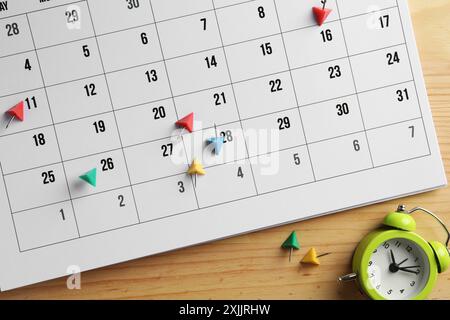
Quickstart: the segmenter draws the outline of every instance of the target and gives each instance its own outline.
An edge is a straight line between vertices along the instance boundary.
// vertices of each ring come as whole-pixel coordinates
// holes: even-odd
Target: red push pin
[[[193,132],[194,124],[194,113],[191,113],[188,115],[176,122],[176,125],[190,132],[191,133]]]
[[[312,8],[315,19],[318,25],[321,26],[326,20],[332,11],[331,9],[325,8],[327,1],[328,0],[321,0],[321,2],[323,5],[323,7],[322,8],[318,7],[314,7]]]
[[[16,119],[20,121],[24,121],[24,103],[25,102],[21,101],[13,107],[6,112],[7,114],[11,116],[11,118],[6,127],[7,129],[11,123],[14,119]]]

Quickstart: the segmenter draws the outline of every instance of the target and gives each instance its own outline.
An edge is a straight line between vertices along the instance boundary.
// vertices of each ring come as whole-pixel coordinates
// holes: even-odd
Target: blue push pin
[[[222,149],[225,142],[225,141],[224,137],[220,136],[222,137],[214,137],[210,138],[207,140],[209,144],[212,144],[214,149],[215,155],[220,155]]]
[[[208,144],[212,144],[216,156],[220,155],[222,149],[225,142],[225,138],[223,136],[219,136],[216,124],[214,124],[215,136],[215,137],[210,138],[207,140]]]

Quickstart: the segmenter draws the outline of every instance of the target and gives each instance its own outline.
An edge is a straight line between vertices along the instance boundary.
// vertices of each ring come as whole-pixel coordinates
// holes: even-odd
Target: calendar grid
[[[342,21],[340,18],[340,13],[338,1],[336,1],[336,5],[337,11],[339,17],[341,29],[342,30],[343,40],[345,45],[348,58],[347,57],[349,64],[353,83],[359,111],[361,121],[364,129],[365,137],[373,169],[375,167],[375,163],[374,162],[370,144],[366,129],[366,125],[364,121],[359,94],[357,88],[356,82],[349,50]]]
[[[54,121],[52,110],[48,96],[47,88],[46,88],[44,79],[40,62],[34,38],[33,33],[29,19],[28,14],[25,14],[30,31],[31,38],[35,52],[41,78],[44,86],[43,88],[48,105],[50,116],[52,122],[53,128],[61,162],[60,163],[62,167],[64,175],[64,178],[66,182],[67,191],[69,195],[69,199],[71,204],[71,208],[73,213],[78,236],[80,236],[79,228],[76,216],[70,188],[69,187],[69,182],[68,182],[66,169],[64,165],[63,157]]]
[[[362,90],[358,91],[358,94],[366,93],[376,91],[387,88],[409,83],[414,83],[414,80],[409,80],[403,81],[396,83],[387,85],[367,90]],[[80,117],[65,121],[55,122],[55,125],[69,123],[78,120],[80,120],[111,113],[110,110],[106,112],[96,113],[91,115]],[[54,126],[51,124],[32,128],[7,134],[0,135],[0,137],[4,137],[16,135],[22,133],[46,128]],[[306,104],[300,105],[301,108],[347,97],[354,96],[354,94],[348,94],[346,95],[338,96],[336,97]],[[124,110],[168,100],[168,98],[163,98],[126,107],[121,108],[118,110]],[[176,96],[173,98],[177,98],[192,94],[220,88],[227,87],[227,84],[218,86]],[[279,113],[279,110],[274,112],[266,113],[256,116],[242,118],[243,121],[254,119],[272,114]],[[251,80],[259,79],[288,72],[289,71],[279,72],[250,79]],[[44,87],[34,89],[7,95],[11,96],[22,93],[44,89]],[[165,137],[147,141],[145,142],[152,142],[166,139],[171,137]],[[228,125],[234,123],[234,122],[226,122],[220,124],[222,125]],[[297,106],[292,108],[284,109],[286,111],[297,109]],[[237,83],[245,82],[249,80],[236,82]],[[206,129],[210,129],[214,127],[206,127]],[[68,81],[65,83],[69,83],[73,81]],[[335,61],[335,59],[332,60],[327,62]],[[85,79],[93,78],[92,76]],[[399,46],[397,45],[393,47]]]
[[[95,30],[95,28],[90,9],[88,0],[85,0],[88,9],[89,17],[90,17],[95,38],[102,68],[108,94],[112,109],[112,113],[114,116],[114,120],[116,127],[121,148],[125,166],[125,170],[126,170],[130,188],[134,203],[138,222],[140,222],[140,218],[139,211],[136,201],[134,191],[132,185],[127,161],[123,147],[123,143],[121,135],[117,121],[116,112],[114,109],[114,105],[111,94],[103,60],[102,55]]]
[[[311,142],[309,145],[319,144],[320,143],[354,135],[396,125],[423,119],[420,117],[415,118],[393,123],[369,129],[336,136]],[[205,166],[205,169],[208,169],[247,160],[255,159],[262,156],[267,155],[280,153],[286,151],[295,149],[306,146],[306,144],[301,144],[290,147],[263,153],[254,156],[242,158],[214,165]],[[386,167],[391,165],[432,155],[430,154],[420,156],[376,166],[362,170],[353,171],[343,175],[337,175],[322,179],[315,180],[315,182],[330,180],[343,176],[372,170],[376,168]],[[147,180],[140,182],[134,183],[130,186],[134,187],[152,182],[163,180],[168,178],[184,176],[186,174],[181,172],[161,177]],[[129,185],[122,185],[122,186],[82,196],[72,198],[72,200],[77,200],[115,191],[130,187]],[[62,203],[69,201],[67,200],[60,201],[13,212],[11,214],[15,214]],[[21,170],[19,171],[6,174],[2,171],[3,178],[5,177],[24,172],[50,166],[60,164],[60,162],[37,167],[30,169]],[[282,189],[278,189],[271,192],[262,192],[255,196],[286,190],[283,187]],[[292,188],[302,186],[306,184],[314,183],[313,181],[292,186]],[[120,147],[119,149],[109,150],[108,151],[99,153],[100,154],[108,153],[114,151],[118,151],[122,150]],[[89,156],[80,157],[76,159],[68,160],[71,161],[90,157],[93,155],[87,155]],[[206,208],[198,206],[198,209],[192,211]],[[141,144],[147,144],[147,142]]]
[[[302,66],[266,74],[241,80],[234,81],[233,83],[236,84],[242,83],[270,76],[319,65],[330,62],[354,57],[395,47],[406,45],[402,42],[397,44],[379,48],[337,58],[330,59],[315,63],[307,64]],[[223,48],[221,47],[215,47],[178,56],[163,60],[159,60],[149,63],[145,63],[104,73],[97,74],[66,81],[62,81],[55,84],[51,84],[44,86],[49,88],[78,81],[85,80],[111,74],[129,70],[153,64],[162,63],[165,61],[175,60],[181,58],[191,56],[199,53],[203,53]],[[225,84],[221,84],[221,85],[198,90],[172,96],[175,98],[213,89],[228,86]],[[227,45],[228,48],[236,45],[242,44],[269,37],[276,36],[282,34],[278,33],[269,36],[254,38],[244,41]],[[44,89],[44,87],[39,87],[0,96],[2,98],[35,90]],[[165,98],[142,103],[137,105],[133,105],[119,108],[122,109],[131,108],[136,106],[159,101],[166,100],[169,98]],[[370,90],[360,91],[358,93],[376,90],[375,88]],[[79,40],[68,42],[68,43],[79,42]],[[30,52],[34,52],[37,50],[31,50]],[[51,47],[59,46],[58,44]],[[91,37],[86,39],[91,39]]]
[[[387,164],[375,166],[374,168],[363,169],[320,179],[316,181],[307,182],[286,187],[279,188],[272,191],[262,192],[260,194],[243,197],[228,201],[224,201],[213,205],[203,206],[200,208],[162,217],[155,219],[142,221],[133,225],[137,225],[157,220],[162,220],[174,216],[187,213],[193,213],[205,209],[227,204],[264,195],[275,193],[286,190],[301,187],[307,185],[313,184],[318,182],[322,182],[339,178],[369,171],[414,160],[425,158],[430,156],[430,154],[426,154],[393,162]],[[63,200],[12,212],[12,216],[34,210],[67,202],[69,200]],[[78,197],[72,200],[76,200],[88,198],[120,190],[129,187],[127,186],[124,186],[102,191],[96,193]],[[146,184],[152,182],[163,180],[169,177],[176,177],[185,175],[179,173],[163,177],[141,182],[132,185],[135,186]],[[296,146],[284,149],[267,153],[268,154],[272,154],[295,149],[299,146]],[[224,164],[217,164],[219,165],[212,166],[209,168],[222,166]],[[130,227],[132,225],[128,225],[118,229]],[[252,159],[262,155],[249,157]]]
[[[97,37],[101,37],[137,29],[148,26],[156,25],[158,23],[175,20],[186,17],[197,15],[203,13],[213,12],[215,10],[206,10],[208,11],[199,12],[179,17],[172,18],[155,22],[148,23],[140,25],[109,32],[98,34]],[[39,47],[38,50],[50,48],[90,39],[93,37],[85,37],[75,40],[62,42],[57,44]],[[253,38],[243,41],[235,42],[226,46],[237,45],[274,36],[280,35],[280,32],[259,37]],[[324,22],[325,25],[340,21],[343,21],[357,17],[371,14],[373,13],[363,13],[344,17],[340,19],[329,20]],[[195,54],[209,51],[217,49],[221,49],[221,46],[193,52],[187,54],[176,56],[166,59],[166,61],[176,59]],[[283,34],[288,34],[297,31],[314,27],[314,24],[283,31]],[[0,59],[10,57],[19,54],[30,53],[36,51],[33,49],[29,50],[21,51],[11,54],[0,56]],[[106,74],[122,71],[149,64],[136,65],[128,68],[106,72]],[[396,8],[398,8],[397,5],[380,10],[380,12]],[[372,51],[368,51],[352,55],[350,57],[370,52]],[[386,47],[373,50],[375,51],[392,47],[396,45]],[[217,8],[217,10],[229,7],[229,6]],[[154,63],[163,62],[163,60],[151,62]],[[231,5],[232,6],[242,5],[242,3]],[[49,87],[61,84],[63,83],[58,83],[58,84],[47,86]],[[0,20],[9,18],[11,17],[3,17],[5,18],[0,18]],[[257,0],[251,0],[247,2],[259,1]],[[79,3],[84,2],[85,0],[76,2]],[[49,10],[47,9],[41,9],[40,11]],[[95,77],[94,75],[89,77]],[[59,7],[56,6],[52,8]],[[402,43],[397,45],[404,44]],[[342,57],[346,58],[347,56]],[[17,16],[23,15],[21,14]]]
[[[118,148],[111,149],[104,151],[93,153],[88,155],[65,159],[64,162],[69,162],[82,159],[91,157],[92,156],[99,155],[130,148],[155,142],[167,140],[171,138],[171,136],[168,136],[139,143],[129,145]],[[366,129],[367,130],[353,132],[348,134],[338,135],[330,138],[313,141],[307,144],[313,144],[347,136],[368,131],[368,132],[379,129],[392,126],[403,123],[407,123],[416,120],[423,119],[423,117],[419,117],[415,118],[412,118],[405,120],[391,123]],[[47,164],[15,171],[9,173],[3,174],[6,176],[33,170],[49,166],[55,165],[61,162],[56,162]],[[242,119],[245,121],[255,119],[269,115],[276,114],[280,112],[278,111],[269,113],[248,118]],[[52,125],[48,125],[46,126],[16,133],[9,135],[15,135],[20,133],[32,131],[37,130],[44,128],[49,128],[54,126]],[[200,130],[194,131],[193,133],[197,132],[201,132],[210,129],[214,129],[214,125],[210,127],[206,127]],[[235,123],[235,121],[232,122],[222,123],[221,126],[226,126]],[[298,107],[295,107],[283,110],[284,111],[289,111],[298,109]],[[343,98],[353,96],[353,94],[345,96],[339,97],[337,98]],[[305,144],[294,146],[297,147],[306,146],[306,142]],[[225,162],[224,164],[234,162],[234,161]],[[329,101],[335,100],[335,98],[328,100]],[[281,152],[286,149],[280,149]],[[245,158],[237,160],[243,160],[247,158]],[[411,80],[406,83],[412,82]],[[315,103],[309,105],[315,105]]]
[[[407,80],[404,81],[368,90],[364,90],[358,91],[359,94],[371,92],[392,87],[395,87],[403,84],[414,83],[414,80]],[[52,127],[54,125],[50,124],[51,125],[46,125],[32,128],[12,133],[4,134],[0,135],[0,137],[5,137],[12,136],[23,133]],[[337,97],[301,105],[300,104],[300,108],[302,108],[330,101],[350,97],[355,95],[353,94],[349,94],[347,95],[339,96]],[[82,117],[75,118],[71,120],[56,122],[55,121],[55,125],[69,123],[73,121],[104,115],[112,112],[106,111]],[[122,108],[118,110],[124,110],[146,105],[151,103],[155,103],[164,101],[169,99],[165,98],[126,107]],[[256,116],[242,118],[243,122],[244,121],[255,119],[273,114],[279,113],[279,111],[272,112],[264,113]],[[150,142],[154,142],[171,138],[169,136],[164,137],[147,141],[144,143]],[[202,90],[200,92],[204,91],[208,91],[212,89],[217,89],[227,87],[222,85],[220,86]],[[235,122],[234,120],[230,122],[225,122],[219,124],[221,125],[229,125]],[[299,107],[291,107],[293,108],[283,109],[284,111],[288,111],[297,109]],[[203,128],[202,130],[215,128],[212,126]],[[179,96],[175,96],[176,99],[187,94]],[[262,76],[257,78],[264,78],[268,76]],[[79,158],[67,159],[70,160],[74,160]],[[113,149],[111,151],[120,150],[118,149]],[[276,73],[271,75],[276,75],[280,73]],[[194,130],[194,132],[198,132],[199,130]],[[134,146],[139,144],[131,145],[129,146]],[[38,90],[44,88],[39,88]]]
[[[317,181],[316,174],[314,168],[313,163],[308,144],[303,118],[300,109],[300,105],[299,100],[292,73],[291,65],[289,59],[287,52],[284,35],[282,29],[280,20],[277,7],[276,2],[277,1],[273,0],[276,15],[280,33],[283,45],[283,48],[289,71],[290,78],[292,85],[296,101],[296,103],[301,124],[302,128],[302,133],[305,138],[306,146],[309,160],[311,164],[311,168],[313,176],[314,181]]]
[[[131,27],[115,31],[107,32],[98,34],[99,37],[106,35],[117,33],[123,31],[135,29],[140,27],[148,25],[152,25],[156,23],[166,22],[188,17],[193,16],[204,13],[213,12],[214,8],[209,10],[205,10],[193,13],[170,18],[169,19],[155,20],[150,23]],[[64,4],[53,6],[49,8],[45,8],[25,12],[29,14],[48,10],[48,9],[66,6],[84,2],[85,0],[76,1]],[[254,2],[259,0],[249,0],[234,4],[217,7],[216,6],[216,10],[219,10],[244,4]],[[345,20],[370,14],[374,12],[366,12],[347,16],[340,19]],[[299,30],[309,28],[314,26],[314,24],[309,25],[298,28],[295,28],[283,31],[284,33],[288,33]],[[0,20],[13,18],[15,17],[24,15],[25,13],[20,13],[18,14],[12,15],[5,17],[1,17]],[[396,6],[385,7],[379,11],[383,11],[398,8],[398,1]],[[325,25],[330,23],[339,21],[339,19],[331,19],[324,22],[324,26]]]
[[[73,211],[78,234],[78,238],[50,244],[26,250],[20,250],[20,241],[16,230],[16,235],[20,252],[24,252],[78,239],[168,218],[201,210],[277,192],[363,172],[396,164],[426,157],[432,155],[419,100],[418,101],[421,116],[378,126],[368,128],[364,120],[359,94],[397,86],[401,84],[414,83],[417,98],[419,99],[416,82],[410,61],[409,61],[413,79],[371,89],[358,91],[350,58],[405,45],[409,56],[408,46],[402,24],[404,42],[361,52],[350,55],[342,21],[354,17],[367,15],[373,13],[364,13],[341,18],[337,7],[339,18],[325,23],[340,22],[340,27],[342,31],[347,55],[337,58],[291,68],[284,35],[299,30],[315,27],[314,25],[283,31],[276,0],[273,0],[279,32],[225,45],[217,12],[225,8],[258,1],[254,0],[246,1],[227,6],[217,7],[212,0],[213,9],[175,17],[158,21],[153,10],[152,0],[148,0],[154,22],[99,34],[95,32],[94,21],[89,4],[89,0],[84,0],[71,3],[86,3],[92,25],[94,36],[43,47],[38,49],[33,38],[34,49],[22,52],[35,52],[38,62],[43,86],[34,90],[43,89],[49,106],[52,124],[0,136],[1,137],[11,136],[44,128],[53,128],[56,138],[61,162],[54,163],[16,171],[5,174],[1,162],[0,167],[6,190],[7,186],[5,178],[12,175],[45,167],[62,164],[69,194],[69,199],[13,212],[10,202],[10,208],[14,224],[14,215],[32,210],[70,201]],[[206,170],[241,161],[249,161],[256,194],[227,201],[218,202],[211,205],[200,205],[198,195],[192,176],[190,179],[195,197],[197,208],[152,219],[141,219],[134,191],[134,187],[152,182],[159,181],[174,177],[181,177],[186,173],[167,174],[161,177],[149,179],[141,182],[133,183],[127,161],[126,150],[134,147],[168,139],[172,137],[165,137],[147,140],[143,142],[124,145],[122,139],[116,112],[158,102],[172,100],[177,120],[179,117],[176,98],[187,96],[213,89],[231,87],[238,117],[238,121],[229,121],[219,124],[223,126],[240,123],[240,129],[244,131],[243,122],[293,110],[298,110],[305,140],[305,144],[300,144],[260,154],[250,155],[246,139],[244,138],[246,157],[218,164],[205,166]],[[92,76],[46,85],[44,77],[39,60],[38,50],[54,47],[89,39],[95,39],[96,47],[98,51],[103,72]],[[130,187],[139,223],[128,224],[118,228],[113,228],[100,232],[83,235],[78,227],[77,216],[73,202],[81,199],[90,198]],[[74,197],[71,193],[66,171],[65,163],[102,154],[110,153],[121,150],[124,160],[129,184],[104,190],[90,194]],[[63,124],[106,114],[113,114],[121,147],[77,157],[70,157],[64,158],[58,140],[56,125]],[[52,113],[47,88],[58,86],[96,77],[101,77],[105,80],[112,111],[101,112],[81,117],[74,117],[69,120],[55,122]],[[99,41],[100,37],[125,31],[154,25],[162,56],[162,60],[153,61],[115,70],[107,71],[103,60]],[[158,28],[159,23],[212,12],[214,13],[220,38],[221,46],[206,49],[173,56],[165,58],[164,51]],[[163,62],[171,96],[128,106],[114,106],[107,75],[129,70]],[[355,93],[308,103],[300,104],[292,73],[293,71],[345,59],[349,61]],[[174,95],[167,65],[168,61],[221,49],[224,55],[229,81],[221,85]],[[309,146],[320,143],[364,133],[369,150],[372,167],[359,170],[354,169],[350,172],[322,178],[316,176]],[[377,165],[374,162],[367,132],[414,121],[422,119],[428,146],[429,154]],[[335,135],[328,138],[308,141],[302,115],[302,108],[346,97],[356,96],[363,129],[349,133]],[[306,147],[308,154],[314,181],[302,183],[286,187],[278,187],[271,191],[264,191],[258,190],[258,186],[251,160],[263,155],[276,154],[295,149],[301,147]],[[231,47],[275,36],[280,36],[287,63],[287,70],[280,71],[233,81],[228,59],[226,48]],[[297,106],[247,117],[242,116],[234,87],[237,84],[243,83],[285,73],[289,73]],[[183,135],[181,139],[185,153],[186,159],[188,159],[186,143]],[[36,11],[30,11],[26,16],[32,39],[33,35],[28,14]],[[210,126],[194,131],[194,133],[215,128]],[[395,8],[400,12],[397,0],[397,6],[382,9],[380,12]],[[1,98],[14,95],[19,93],[14,93],[0,97]],[[49,10],[48,7],[37,11]],[[20,93],[28,92],[32,90],[26,90]]]
[[[110,232],[117,231],[162,220],[169,219],[178,216],[188,214],[195,213],[200,209],[195,209],[188,211],[177,213],[162,217],[144,221],[137,223],[98,232],[82,236],[75,239],[69,239],[35,247],[23,250],[19,250],[20,253],[23,253],[60,244],[74,241],[79,239],[88,238],[103,234]],[[356,174],[387,166],[386,164],[381,166],[376,166],[373,168],[360,170],[353,172],[333,177],[332,178],[320,179],[314,182],[309,182],[298,185],[281,188],[274,191],[264,192],[258,195],[253,195],[208,206],[202,207],[201,210],[212,208],[219,206],[237,202],[254,198],[259,196],[266,195],[304,186],[311,185],[316,183],[334,179]],[[429,154],[399,161],[388,165],[390,165],[403,163],[408,161],[421,159],[429,156]],[[409,194],[399,194],[386,199],[382,199],[379,201],[386,201],[391,199],[411,195]],[[361,206],[371,204],[374,202],[359,203],[355,206]],[[338,212],[348,208],[344,207],[339,209],[333,210],[333,212]],[[65,201],[61,201],[53,204],[63,203]],[[327,212],[322,215],[328,214]],[[29,210],[24,210],[24,212]]]
[[[429,140],[425,124],[423,117],[422,107],[420,99],[417,88],[416,79],[415,81],[414,71],[412,68],[410,61],[411,61],[410,56],[408,45],[406,41],[406,37],[403,24],[403,19],[399,8],[398,1],[399,0],[396,0],[397,8],[401,23],[399,24],[401,25],[402,33],[408,57],[409,64],[413,80],[415,92],[417,99],[424,129],[428,147],[429,152],[431,155],[431,149]]]
[[[94,33],[95,42],[96,42],[99,55],[107,90],[108,92],[109,100],[111,103],[112,113],[114,116],[114,122],[116,126],[118,136],[123,157],[125,166],[125,169],[127,173],[129,185],[133,199],[134,204],[138,221],[140,222],[139,210],[136,201],[132,184],[131,183],[131,179],[126,156],[123,148],[123,144],[121,135],[117,121],[116,112],[114,109],[114,104],[111,96],[111,92],[109,88],[108,78],[106,77],[105,64],[104,66],[102,55],[95,30],[95,26],[92,17],[89,6],[89,1],[85,0],[92,25],[92,29]],[[88,155],[92,157],[92,154]]]
[[[163,58],[164,67],[165,71],[171,96],[171,100],[172,100],[175,112],[176,118],[180,119],[178,112],[176,103],[168,71],[166,61],[164,57],[164,53],[161,41],[157,23],[155,23],[156,32],[160,49],[161,54]],[[190,181],[193,188],[194,194],[196,201],[197,207],[199,210],[200,206],[198,199],[197,192],[194,183],[194,178],[190,176]],[[183,135],[181,138],[187,166],[187,170],[189,168],[187,150],[186,146]],[[152,1],[150,0],[149,1],[149,2],[151,13],[153,17],[154,21],[156,21],[155,16],[153,9]]]
[[[222,50],[224,57],[230,83],[231,89],[232,89],[233,97],[235,104],[241,130],[244,131],[241,115],[239,108],[239,103],[238,103],[235,91],[233,79],[232,78],[226,51],[220,26],[215,5],[214,0],[210,0],[214,9],[214,12],[217,26],[221,44],[222,44]],[[256,194],[257,196],[259,193],[258,188],[255,177],[252,163],[250,161],[250,168],[254,186]],[[249,159],[249,151],[247,142],[244,137],[244,141],[247,158],[245,159]]]

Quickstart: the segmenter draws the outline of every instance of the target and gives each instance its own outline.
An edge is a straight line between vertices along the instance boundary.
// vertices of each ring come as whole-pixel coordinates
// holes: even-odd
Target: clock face
[[[414,242],[410,240],[401,238],[395,238],[382,243],[376,248],[372,254],[369,262],[368,271],[369,280],[375,290],[383,297],[390,300],[409,299],[413,298],[419,294],[425,287],[429,278],[430,270],[429,262],[426,254],[422,248]]]

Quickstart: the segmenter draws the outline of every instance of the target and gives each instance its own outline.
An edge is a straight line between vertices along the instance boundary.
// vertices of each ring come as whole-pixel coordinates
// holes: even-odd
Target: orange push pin
[[[24,121],[24,103],[25,102],[21,101],[13,107],[6,112],[7,114],[11,116],[11,118],[8,123],[6,127],[7,129],[15,118],[16,119],[20,121]]]

